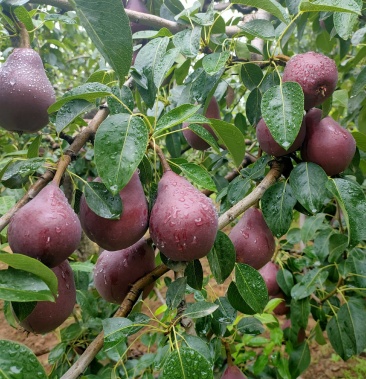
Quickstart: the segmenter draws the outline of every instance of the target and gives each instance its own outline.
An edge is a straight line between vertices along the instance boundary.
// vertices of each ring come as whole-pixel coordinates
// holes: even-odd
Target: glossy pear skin
[[[236,366],[228,366],[224,372],[221,378],[222,379],[246,379],[246,378],[240,369]]]
[[[46,75],[41,58],[38,53],[29,48],[15,48],[7,60],[0,69],[0,126],[9,131],[13,131],[29,133],[34,133],[38,131],[48,124],[49,120],[47,110],[49,106],[55,102],[55,93],[53,88]]]
[[[303,54],[298,54],[292,57],[286,64],[283,75],[283,82],[291,81],[299,83],[303,90],[304,94],[304,109],[307,110],[318,105],[319,105],[332,95],[337,85],[338,77],[338,72],[334,60],[324,55],[310,51]]]
[[[236,261],[242,263],[247,264],[258,270],[271,260],[272,257],[275,250],[275,240],[263,217],[261,210],[253,207],[246,210],[238,222],[232,229],[229,236],[236,250]]]
[[[154,250],[150,244],[149,246],[143,238],[135,244],[126,249],[115,251],[110,251],[104,250],[99,257],[96,264],[94,272],[94,280],[95,286],[98,292],[106,301],[114,303],[121,304],[133,284],[139,279],[151,271],[155,268],[155,261]],[[144,294],[148,294],[154,286],[144,289]]]
[[[218,218],[216,210],[211,200],[199,191],[184,178],[171,171],[166,171],[163,175],[158,185],[157,199],[152,209],[150,219],[150,234],[153,241],[159,250],[167,257],[175,261],[189,261],[201,258],[207,255],[214,243],[218,228]]]
[[[20,253],[35,258],[39,260],[49,267],[54,267],[58,265],[73,253],[78,246],[81,238],[81,228],[79,220],[73,209],[70,206],[64,194],[57,185],[52,182],[41,190],[38,195],[19,210],[10,220],[8,231],[8,240],[10,247],[14,253]]]
[[[34,310],[19,324],[27,331],[39,334],[47,333],[55,329],[59,326],[69,317],[73,310],[76,300],[76,291],[73,273],[69,263],[67,260],[52,269],[58,280],[58,296],[55,302],[38,302]]]
[[[91,240],[95,242],[101,247],[106,250],[114,251],[126,248],[137,242],[145,233],[148,227],[148,206],[142,185],[136,171],[132,176],[128,184],[120,191],[120,195],[122,202],[123,209],[119,220],[113,220],[104,218],[99,216],[92,211],[87,204],[83,195],[80,204],[79,218],[83,229],[85,233]]]
[[[295,140],[288,150],[286,150],[276,142],[272,136],[268,127],[262,118],[258,123],[256,129],[256,133],[258,142],[262,150],[266,153],[273,156],[278,157],[289,154],[295,151],[300,148],[305,138],[306,130],[305,122],[303,121],[298,134]]]
[[[258,270],[264,280],[265,283],[267,287],[269,296],[273,296],[279,293],[280,289],[276,279],[277,273],[279,269],[277,265],[270,261],[268,263]]]
[[[192,131],[188,129],[183,130],[183,134],[189,145],[193,148],[197,150],[207,150],[210,146],[208,143]],[[212,97],[207,108],[205,115],[208,119],[209,118],[221,119],[219,106],[215,97]],[[217,141],[217,137],[212,129],[209,124],[201,124]],[[188,127],[190,123],[183,123],[182,127],[183,129]]]
[[[126,6],[125,5],[125,9],[127,9],[138,12],[145,13],[149,14],[150,13],[145,4],[142,0],[129,0]],[[138,23],[134,22],[130,22],[130,25],[132,33],[135,33],[139,31],[142,31],[151,29],[151,27]]]
[[[336,175],[342,172],[348,167],[352,160],[356,150],[356,143],[351,133],[345,129],[329,116],[326,117],[317,122],[317,116],[314,111],[310,116],[306,117],[306,126],[307,130],[305,139],[301,151],[301,155],[304,161],[316,163],[323,168],[327,175]]]

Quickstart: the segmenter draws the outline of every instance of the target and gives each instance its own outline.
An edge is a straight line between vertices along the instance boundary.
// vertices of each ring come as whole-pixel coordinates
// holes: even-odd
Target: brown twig
[[[170,270],[166,265],[160,265],[147,275],[139,280],[134,284],[118,310],[113,317],[126,317],[130,312],[145,287],[151,284],[164,274]],[[79,377],[89,365],[103,346],[104,340],[103,330],[91,343],[77,361],[60,379],[75,379]]]

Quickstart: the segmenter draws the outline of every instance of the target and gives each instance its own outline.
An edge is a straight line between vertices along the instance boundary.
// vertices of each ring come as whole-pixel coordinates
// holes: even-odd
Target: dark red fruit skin
[[[145,4],[142,0],[129,0],[125,8],[130,10],[142,13],[146,13],[148,14],[150,13]],[[134,22],[130,22],[130,25],[132,33],[135,33],[139,31],[142,31],[151,29],[151,27],[138,23]]]
[[[303,54],[298,54],[292,57],[287,63],[284,71],[282,80],[285,82],[291,81],[299,83],[303,90],[304,94],[304,109],[307,110],[318,105],[319,105],[332,95],[337,85],[338,77],[338,72],[334,60],[322,54],[311,51]]]
[[[236,261],[247,264],[258,270],[271,260],[272,257],[275,250],[275,240],[263,217],[261,210],[253,207],[246,211],[238,222],[232,229],[229,236],[236,250]]]
[[[335,120],[328,116],[317,122],[317,115],[314,113],[306,118],[306,136],[301,151],[301,156],[304,161],[316,163],[323,168],[327,175],[337,175],[346,169],[352,160],[356,150],[356,143],[351,133],[347,130],[341,127]]]
[[[276,279],[277,271],[278,273],[279,269],[277,265],[270,261],[268,263],[258,270],[261,275],[263,278],[267,287],[269,296],[273,296],[279,293],[280,289]]]
[[[189,145],[193,148],[197,150],[205,150],[211,146],[191,130],[189,129],[183,129],[188,127],[190,123],[183,123],[182,126],[183,130],[183,134]],[[215,97],[212,97],[207,108],[205,115],[208,118],[221,119],[219,106]],[[212,129],[209,124],[201,124],[217,141],[217,137]]]
[[[84,196],[82,196],[80,204],[79,217],[83,230],[87,236],[105,250],[114,251],[126,248],[137,242],[145,233],[148,227],[148,206],[144,192],[137,172],[135,172],[128,183],[120,192],[123,208],[121,216],[119,220],[110,220],[99,216],[92,211],[87,204]]]
[[[306,331],[302,328],[300,328],[297,337],[297,343],[300,344],[306,339]],[[284,330],[292,327],[291,319],[286,319],[281,328]]]
[[[95,286],[98,292],[106,301],[114,303],[121,304],[133,284],[139,279],[151,271],[155,268],[155,262],[154,249],[142,239],[127,249],[115,251],[110,251],[104,250],[99,257],[96,264],[94,272],[94,280]],[[148,294],[154,286],[152,285],[145,289],[144,294]]]
[[[15,253],[20,253],[39,260],[49,267],[54,267],[58,265],[66,259],[75,251],[79,244],[81,237],[81,227],[78,217],[70,206],[64,194],[58,186],[52,182],[41,190],[38,195],[19,210],[10,220],[8,231],[8,240],[11,250]]]
[[[304,120],[303,121],[298,134],[295,140],[288,150],[286,150],[275,141],[270,132],[268,127],[262,118],[258,123],[256,129],[256,133],[258,142],[262,150],[266,153],[273,156],[278,157],[289,154],[295,151],[300,148],[304,140],[306,132],[306,128]]]
[[[221,378],[222,379],[246,379],[246,378],[240,369],[236,366],[228,366],[224,372]]]
[[[278,298],[285,299],[273,310],[274,314],[279,315],[284,315],[289,313],[290,312],[290,308],[286,303],[286,299],[284,294],[282,293],[284,292],[279,292],[278,294],[272,297],[273,298]]]
[[[163,175],[158,185],[158,195],[151,212],[149,229],[151,237],[156,246],[164,255],[174,261],[189,261],[201,258],[208,254],[214,243],[218,228],[218,218],[216,210],[210,198],[201,193],[184,178],[171,171],[167,171]]]
[[[0,69],[0,126],[9,131],[15,131],[29,133],[35,133],[48,124],[49,119],[47,110],[49,106],[55,102],[55,92],[45,73],[42,61],[38,53],[29,48],[15,48],[7,60]]]
[[[57,328],[69,317],[73,310],[76,300],[76,291],[73,273],[69,263],[66,260],[52,269],[58,280],[58,296],[55,302],[38,302],[34,310],[19,324],[27,331],[39,334],[45,334]]]

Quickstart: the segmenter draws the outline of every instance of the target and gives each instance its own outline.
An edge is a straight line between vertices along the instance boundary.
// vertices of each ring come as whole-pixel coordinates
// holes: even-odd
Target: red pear
[[[246,379],[246,378],[240,369],[236,366],[228,366],[224,372],[221,378],[222,379]]]
[[[94,272],[94,280],[95,286],[99,294],[107,301],[114,303],[120,304],[128,293],[132,285],[139,279],[151,271],[155,268],[155,261],[154,250],[143,238],[136,243],[126,249],[115,251],[103,251],[97,261]],[[143,291],[147,295],[153,287],[153,285]]]
[[[146,13],[148,14],[150,13],[145,4],[142,0],[129,0],[125,8],[130,10],[142,13]],[[135,33],[139,31],[142,31],[151,29],[151,27],[135,22],[130,22],[130,25],[132,33]]]
[[[259,272],[263,278],[267,287],[269,296],[272,296],[277,294],[280,290],[279,286],[276,279],[277,273],[279,269],[277,265],[270,261],[265,265],[261,268],[260,267]]]
[[[79,216],[82,228],[88,237],[104,249],[112,251],[123,249],[132,245],[138,241],[145,233],[148,227],[148,206],[142,185],[136,171],[127,185],[120,191],[120,195],[122,202],[123,209],[119,220],[113,220],[104,218],[99,216],[92,211],[87,204],[84,196],[81,198]]]
[[[41,190],[38,195],[19,210],[10,220],[8,231],[8,240],[10,247],[14,253],[20,253],[38,259],[49,267],[54,267],[58,265],[71,255],[78,246],[81,238],[81,228],[79,220],[73,209],[70,206],[64,194],[61,190],[55,183],[52,182]]]
[[[52,269],[58,280],[58,296],[55,302],[42,301],[37,303],[36,307],[33,310],[20,324],[24,329],[30,332],[43,334],[51,331],[55,329],[59,326],[69,317],[73,310],[76,300],[76,291],[73,273],[68,261],[65,261]]]
[[[280,298],[285,300],[283,301],[273,310],[274,314],[279,315],[284,315],[289,313],[290,311],[290,305],[289,307],[286,303],[286,298],[283,292],[281,290],[279,293],[272,297],[270,298]]]
[[[230,232],[229,237],[233,243],[236,251],[236,258],[237,262],[244,263],[249,265],[257,269],[259,269],[271,260],[272,257],[275,250],[275,240],[263,217],[261,210],[253,207],[247,210]]]
[[[216,210],[211,200],[199,191],[184,178],[171,171],[166,171],[163,175],[158,185],[157,199],[152,209],[150,219],[150,235],[155,244],[162,253],[169,258],[175,261],[189,261],[201,258],[207,255],[214,243],[218,228],[218,218]]]

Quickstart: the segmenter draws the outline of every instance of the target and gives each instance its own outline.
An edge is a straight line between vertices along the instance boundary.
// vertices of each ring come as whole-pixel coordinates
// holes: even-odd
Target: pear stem
[[[165,156],[161,148],[156,143],[155,145],[155,141],[151,140],[150,139],[149,145],[156,153],[158,156],[163,169],[163,172],[171,171],[171,168],[168,162],[167,161]]]
[[[53,179],[52,182],[58,186],[60,186],[60,184],[62,177],[66,170],[68,166],[71,162],[71,156],[69,155],[63,154],[65,155],[62,155],[58,162],[57,169],[57,170]]]
[[[221,341],[223,344],[225,349],[227,360],[228,367],[229,366],[234,366],[234,364],[231,353],[230,349],[230,345],[227,340],[222,339]]]
[[[22,22],[18,21],[17,24],[19,30],[20,46],[18,47],[23,48],[30,48],[30,37],[28,31],[25,26]]]

